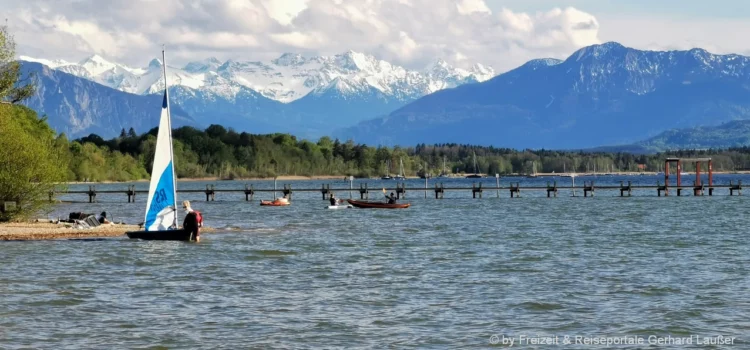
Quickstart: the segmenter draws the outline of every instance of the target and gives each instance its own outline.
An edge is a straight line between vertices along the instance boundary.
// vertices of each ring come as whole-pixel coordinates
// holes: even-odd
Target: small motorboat
[[[329,205],[325,208],[328,209],[344,209],[353,208],[353,206],[349,204],[346,204],[346,201],[342,199],[337,199],[336,201],[336,205]]]
[[[410,205],[410,203],[406,203],[400,204],[398,203],[394,204],[390,204],[382,202],[366,201],[361,201],[349,199],[346,201],[353,206],[359,208],[385,208],[389,209],[408,208]]]
[[[278,198],[272,201],[268,200],[261,200],[260,203],[261,206],[289,206],[291,203],[285,198]]]

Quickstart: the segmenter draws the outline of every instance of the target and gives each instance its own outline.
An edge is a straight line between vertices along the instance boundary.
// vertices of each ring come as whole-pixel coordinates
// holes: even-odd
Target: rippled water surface
[[[411,208],[400,210],[326,210],[319,193],[295,193],[291,207],[259,207],[258,199],[273,196],[259,193],[253,202],[245,202],[243,193],[218,193],[216,202],[203,202],[202,194],[179,195],[204,213],[206,225],[218,228],[218,232],[203,234],[201,243],[155,242],[115,238],[89,241],[73,240],[0,243],[0,348],[202,348],[481,348],[490,346],[491,335],[685,336],[739,336],[733,348],[744,348],[750,329],[750,252],[747,197],[728,197],[724,190],[713,197],[655,197],[655,190],[636,193],[633,198],[618,198],[619,192],[597,192],[596,198],[572,198],[567,191],[556,198],[543,198],[543,193],[524,192],[522,198],[510,199],[507,192],[485,191],[483,199],[472,199],[470,191],[448,193],[445,200],[424,199],[424,193],[407,193]],[[55,206],[47,217],[67,216],[68,211],[109,212],[117,221],[142,222],[144,195],[134,204],[125,203],[125,194],[99,195],[100,203],[66,203]],[[245,182],[220,182],[216,188],[243,188]],[[322,182],[296,182],[292,186],[319,188]],[[180,188],[203,188],[205,183],[180,183]],[[67,195],[66,200],[84,201],[85,195]],[[98,185],[98,189],[121,189],[124,185]],[[370,187],[378,189],[386,183],[371,181]],[[673,348],[712,348],[690,344]],[[348,187],[348,183],[334,182],[331,187]],[[257,187],[272,186],[272,182],[257,183]],[[540,185],[548,180],[525,180]],[[470,179],[459,183],[470,188]],[[412,186],[425,185],[414,179]],[[348,190],[337,193],[348,198]]]

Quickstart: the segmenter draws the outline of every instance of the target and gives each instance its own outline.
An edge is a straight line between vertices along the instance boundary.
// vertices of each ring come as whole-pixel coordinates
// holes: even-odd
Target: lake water
[[[635,192],[633,198],[620,198],[617,191],[597,191],[595,198],[572,197],[561,190],[559,198],[547,199],[544,192],[525,192],[520,199],[510,199],[508,192],[485,191],[483,199],[472,199],[470,191],[447,192],[445,201],[419,192],[406,193],[413,207],[401,210],[327,210],[319,192],[295,193],[290,207],[260,207],[257,200],[271,198],[272,194],[257,194],[254,202],[244,202],[244,193],[218,193],[215,202],[206,202],[203,194],[178,195],[180,200],[189,198],[217,233],[205,233],[200,243],[142,241],[118,238],[89,241],[72,240],[0,243],[0,348],[44,348],[67,349],[94,348],[483,348],[512,337],[517,348],[522,336],[556,336],[561,345],[565,337],[642,337],[646,348],[651,340],[696,336],[688,345],[659,345],[655,348],[724,348],[728,346],[696,344],[715,336],[735,337],[733,348],[746,348],[750,330],[750,247],[747,197],[729,197],[724,189],[712,197],[656,197],[655,190]],[[99,212],[105,209],[116,221],[142,222],[145,194],[129,205],[124,194],[98,196],[99,203],[64,203],[41,216],[64,217],[71,211]],[[653,185],[657,177],[641,176],[628,178],[598,177],[597,184],[618,184],[621,179]],[[318,189],[322,183],[349,188],[344,181],[277,182]],[[216,182],[217,188],[244,188],[245,182]],[[745,178],[739,175],[715,176],[717,184]],[[179,183],[180,188],[205,188],[205,182]],[[378,190],[391,182],[368,180],[369,187]],[[523,184],[543,185],[550,179],[522,179]],[[471,187],[472,180],[463,179],[445,185]],[[98,185],[97,189],[123,189],[125,184]],[[86,201],[86,195],[67,195],[65,200]],[[254,181],[256,188],[272,186],[273,182]],[[410,180],[410,187],[424,186],[423,180]],[[554,348],[546,345],[521,345],[525,348]],[[487,187],[495,184],[495,178],[482,180]],[[348,191],[337,191],[338,196],[348,198]],[[575,343],[571,348],[596,348]],[[557,184],[570,184],[568,177]]]

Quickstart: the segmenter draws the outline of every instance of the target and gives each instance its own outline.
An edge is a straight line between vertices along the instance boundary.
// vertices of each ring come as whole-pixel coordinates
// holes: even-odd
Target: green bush
[[[5,221],[24,218],[32,215],[50,203],[48,199],[49,193],[55,189],[56,185],[65,180],[68,164],[64,162],[61,149],[55,146],[55,140],[46,123],[36,123],[31,117],[36,115],[24,107],[11,105],[0,105],[0,200],[17,201],[17,210],[11,213],[0,214],[0,221]]]

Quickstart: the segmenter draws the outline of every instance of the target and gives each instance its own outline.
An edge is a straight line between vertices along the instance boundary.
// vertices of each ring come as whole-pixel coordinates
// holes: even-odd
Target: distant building
[[[644,171],[646,168],[646,164],[637,164],[637,166],[640,171]]]

